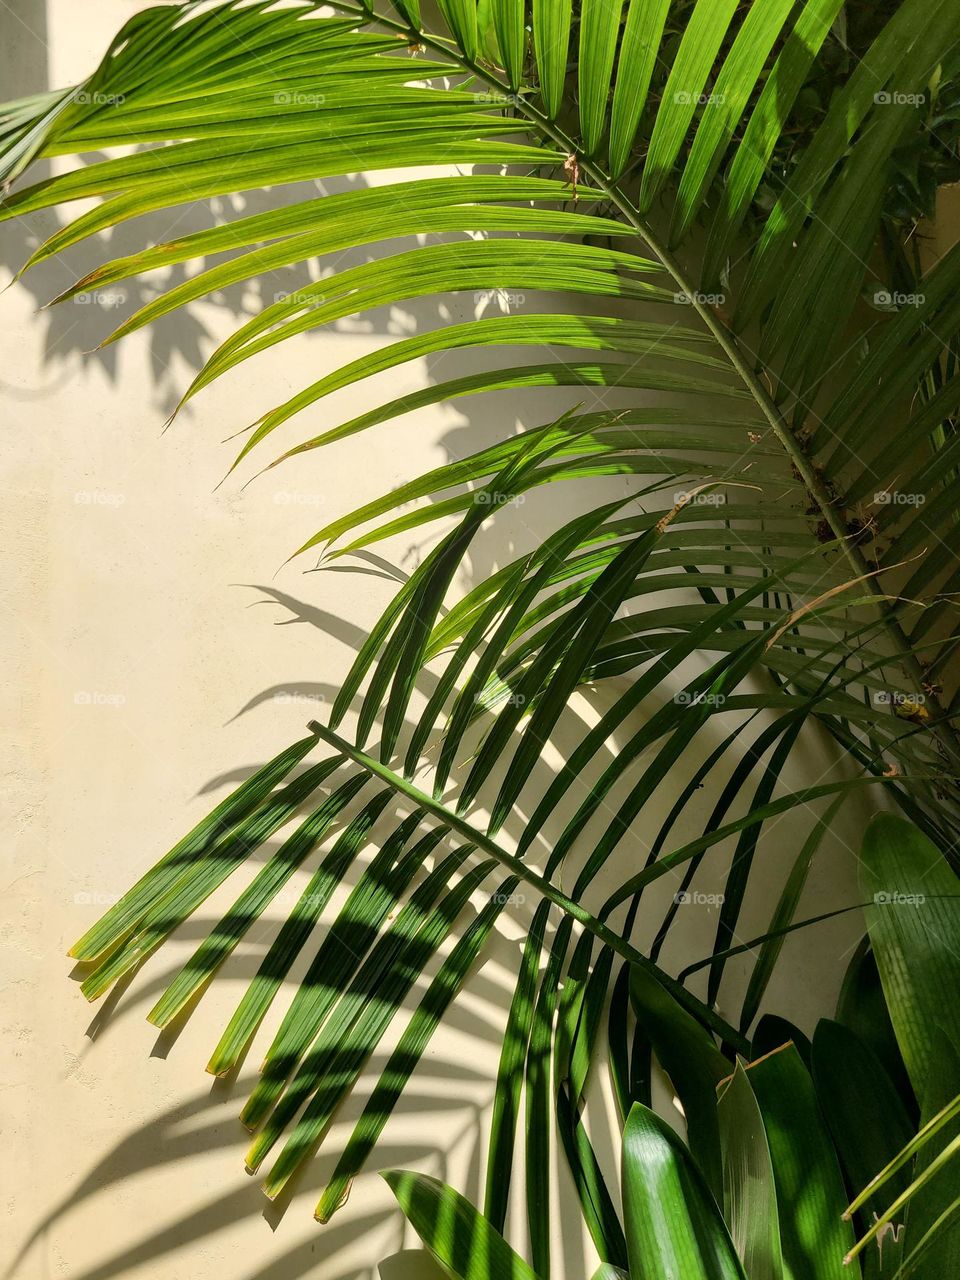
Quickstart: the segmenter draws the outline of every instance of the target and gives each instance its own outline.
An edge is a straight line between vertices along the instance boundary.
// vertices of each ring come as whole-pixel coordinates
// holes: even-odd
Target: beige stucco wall
[[[383,335],[437,319],[433,304],[407,308],[278,349],[270,360],[236,370],[161,437],[161,423],[201,357],[261,295],[234,290],[222,304],[194,308],[102,355],[85,354],[139,295],[134,284],[117,313],[90,303],[38,315],[36,307],[98,258],[86,247],[64,262],[54,261],[0,296],[3,445],[3,738],[4,838],[0,1103],[3,1261],[20,1280],[186,1280],[345,1279],[377,1275],[377,1262],[415,1246],[381,1181],[368,1171],[332,1227],[314,1225],[312,1208],[359,1108],[354,1100],[282,1214],[241,1169],[244,1138],[236,1117],[275,1014],[235,1082],[213,1084],[202,1066],[255,963],[262,936],[241,953],[175,1037],[158,1035],[142,1018],[160,985],[196,944],[199,928],[235,895],[223,892],[99,1012],[87,1006],[69,977],[68,944],[242,772],[288,742],[343,676],[358,641],[389,596],[390,585],[374,575],[308,574],[282,561],[322,520],[515,426],[514,405],[436,408],[268,476],[242,493],[234,480],[213,491],[233,454],[221,441],[297,384],[382,343]],[[528,904],[505,929],[434,1044],[371,1165],[416,1164],[475,1194],[502,1027]],[[3,99],[86,74],[136,0],[9,0],[0,10]],[[847,918],[788,944],[773,994],[807,1030],[832,1004],[838,964],[858,932]],[[857,815],[853,812],[824,855],[805,904],[811,912],[852,898]],[[118,232],[103,254],[205,224],[205,212],[191,208]],[[0,228],[7,275],[56,221],[48,215]],[[568,1213],[557,1275],[579,1280],[591,1262]],[[691,916],[679,929],[687,957],[703,954],[713,921]],[[436,534],[428,530],[389,546],[390,559],[406,569]],[[778,869],[772,852],[769,876],[761,870],[751,914],[760,931]],[[422,1257],[384,1263],[384,1280],[428,1274]],[[808,828],[787,819],[773,843],[788,858]],[[508,553],[510,535],[494,535],[474,566],[482,571]],[[391,391],[416,384],[432,371],[415,366],[392,376]],[[529,530],[550,525],[550,500],[525,512]],[[359,390],[335,403],[344,415],[371,401]],[[825,761],[810,748],[805,777],[818,777]],[[263,296],[291,285],[264,281]]]

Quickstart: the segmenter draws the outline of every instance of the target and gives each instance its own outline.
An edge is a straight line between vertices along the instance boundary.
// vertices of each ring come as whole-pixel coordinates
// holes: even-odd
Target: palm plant
[[[398,340],[317,380],[258,417],[234,463],[277,465],[447,398],[570,387],[568,412],[419,477],[314,531],[299,550],[352,556],[393,535],[443,520],[443,536],[401,587],[361,648],[328,717],[258,770],[145,875],[74,946],[91,1000],[132,971],[270,837],[309,810],[171,982],[148,1016],[159,1027],[182,1015],[290,878],[322,844],[327,849],[215,1047],[208,1070],[224,1075],[238,1063],[302,949],[315,946],[306,977],[280,1024],[241,1118],[255,1133],[246,1162],[254,1172],[280,1147],[264,1183],[277,1196],[318,1143],[431,957],[455,938],[389,1060],[316,1212],[328,1220],[368,1155],[434,1031],[519,885],[538,894],[505,1035],[489,1151],[485,1214],[497,1232],[504,1224],[522,1089],[527,1111],[527,1161],[539,1168],[549,1144],[550,1076],[583,1029],[594,1036],[608,1002],[614,1084],[625,1116],[650,1043],[630,1026],[630,985],[648,984],[644,1015],[667,999],[727,1063],[751,1048],[750,1033],[819,845],[845,800],[864,791],[903,811],[954,869],[960,750],[949,661],[956,648],[957,440],[960,246],[921,273],[916,231],[935,180],[954,171],[958,0],[905,0],[857,27],[858,50],[823,88],[842,0],[628,0],[440,0],[434,21],[412,0],[378,11],[359,3],[228,3],[154,7],[130,20],[84,85],[10,105],[3,114],[3,176],[12,184],[34,159],[120,147],[140,148],[13,189],[0,209],[7,219],[89,196],[103,197],[39,246],[24,269],[139,215],[232,192],[359,172],[408,169],[408,178],[252,214],[103,263],[57,300],[174,264],[201,265],[121,323],[105,344],[251,276],[404,235],[430,237],[413,249],[338,271],[266,307],[213,351],[183,396],[184,403],[240,363],[291,337],[386,304],[441,294],[568,296],[540,313],[483,314]],[[630,493],[584,511],[449,603],[455,576],[486,528],[537,486],[635,476]],[[421,357],[484,348],[490,367],[385,402],[272,455],[273,433],[335,392]],[[704,859],[733,848],[703,988],[659,963],[666,937]],[[742,942],[742,905],[765,824],[786,813],[799,834],[795,861],[762,939]],[[561,1141],[583,1180],[593,1176],[581,1113],[585,1061],[572,1054],[556,1095]],[[798,740],[827,744],[838,764],[817,784],[790,791],[783,783]],[[319,946],[309,940],[326,904],[372,836],[377,849]],[[594,724],[569,724],[576,691],[615,677],[623,691]],[[738,1018],[717,1006],[729,957],[758,952]],[[678,891],[645,948],[636,935],[643,893],[664,876]],[[534,1271],[549,1274],[548,1213],[530,1180],[528,1211]],[[546,786],[535,769],[561,721],[578,738]],[[673,775],[684,780],[658,830],[643,820]],[[722,738],[701,762],[695,739],[722,713]],[[704,821],[697,795],[724,768],[724,784]],[[479,890],[484,904],[467,926],[457,922]],[[719,1166],[690,1138],[715,1187]],[[512,844],[502,834],[516,815],[524,829]],[[682,840],[674,833],[692,819],[702,834]],[[460,166],[453,176],[423,176],[434,165]]]

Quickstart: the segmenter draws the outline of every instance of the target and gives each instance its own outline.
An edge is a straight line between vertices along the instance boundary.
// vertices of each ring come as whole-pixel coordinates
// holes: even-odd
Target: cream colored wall
[[[266,1036],[260,1037],[237,1082],[212,1084],[202,1067],[264,944],[257,933],[176,1037],[158,1036],[142,1018],[161,984],[196,944],[199,930],[236,892],[221,893],[114,999],[95,1011],[80,996],[63,955],[71,941],[246,770],[288,742],[338,682],[391,587],[377,577],[302,573],[301,566],[276,567],[323,519],[515,427],[512,401],[429,410],[265,477],[243,493],[233,479],[214,491],[232,454],[220,441],[307,378],[380,345],[385,332],[436,322],[435,307],[412,307],[281,348],[265,363],[244,366],[199,401],[162,437],[159,426],[202,356],[260,297],[292,286],[286,278],[174,317],[102,355],[86,354],[139,295],[134,285],[116,312],[90,303],[38,314],[36,308],[98,258],[89,248],[47,265],[1,296],[3,441],[4,735],[3,1011],[0,1025],[3,1254],[19,1280],[207,1280],[341,1280],[380,1273],[387,1280],[428,1274],[421,1256],[393,1257],[415,1246],[380,1179],[366,1172],[332,1227],[315,1226],[311,1210],[359,1107],[353,1100],[283,1214],[270,1207],[242,1169],[243,1134],[235,1118]],[[372,1164],[416,1164],[476,1195],[482,1184],[480,1156],[507,1002],[529,903],[510,921],[434,1043]],[[80,79],[138,0],[7,0],[0,10],[3,99]],[[857,934],[846,919],[788,945],[773,994],[807,1028],[832,1005],[838,962]],[[852,899],[856,814],[826,851],[806,906]],[[102,254],[206,224],[203,209],[187,208],[116,233]],[[9,274],[54,224],[47,215],[2,228],[3,263]],[[566,1213],[557,1275],[580,1280],[593,1259]],[[808,828],[788,818],[772,840],[767,889]],[[690,911],[675,960],[703,954],[714,921]],[[434,535],[428,532],[390,546],[390,558],[407,570]],[[554,496],[524,509],[525,537],[555,520]],[[414,367],[392,375],[392,393],[435,372]],[[768,910],[760,871],[751,914],[759,932]],[[496,533],[479,555],[503,559],[511,536]],[[360,390],[336,401],[338,415],[371,402]],[[806,776],[819,777],[825,761],[812,746]]]

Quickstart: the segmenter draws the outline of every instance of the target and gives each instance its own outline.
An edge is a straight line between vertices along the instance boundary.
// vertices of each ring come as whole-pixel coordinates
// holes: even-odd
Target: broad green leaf
[[[818,1024],[813,1040],[812,1069],[818,1100],[841,1161],[848,1187],[865,1187],[912,1137],[912,1124],[890,1078],[870,1048],[842,1024],[823,1019]],[[887,1239],[881,1249],[863,1259],[868,1276],[891,1277],[896,1273],[902,1254],[899,1240]],[[863,1207],[874,1215],[884,1212],[885,1204],[880,1193]],[[904,1189],[909,1179],[904,1177],[890,1187],[891,1196]],[[864,1217],[866,1226],[872,1219]]]
[[[422,1240],[447,1273],[458,1280],[538,1280],[536,1273],[513,1251],[503,1238],[467,1200],[452,1188],[431,1177],[400,1170],[389,1170],[382,1174],[396,1196],[401,1207]]]
[[[762,1016],[757,1025],[751,1047],[751,1060],[758,1060],[788,1045],[793,1045],[802,1061],[809,1070],[812,1059],[812,1045],[808,1037],[792,1022],[782,1016],[767,1013]]]
[[[856,1187],[864,1187],[891,1161],[912,1136],[911,1121],[887,1073],[868,1045],[840,1023],[821,1018],[813,1038],[813,1077],[821,1110],[825,1116],[850,1184]],[[878,1211],[881,1207],[874,1198],[868,1207]]]
[[[944,1130],[953,1125],[960,1115],[960,1093],[950,1098],[939,1111],[925,1119],[920,1128],[886,1166],[858,1194],[847,1211],[848,1216],[858,1210],[883,1188],[893,1177],[910,1168],[913,1161],[934,1139],[940,1138],[940,1146],[946,1145],[942,1136]],[[942,1035],[937,1038],[937,1045],[948,1079],[952,1078],[954,1049]]]
[[[919,1116],[919,1107],[909,1079],[885,999],[874,953],[871,948],[869,937],[865,936],[854,953],[846,972],[838,999],[835,1015],[836,1020],[849,1028],[869,1047],[880,1062],[897,1089],[899,1097],[915,1122]]]
[[[783,1272],[776,1189],[769,1147],[759,1107],[743,1065],[738,1063],[728,1082],[720,1087],[718,1110],[723,1164],[724,1216],[738,1255],[750,1280],[782,1280]]]
[[[722,1195],[723,1178],[716,1090],[719,1083],[730,1075],[731,1064],[720,1052],[707,1032],[689,1013],[678,1005],[652,976],[634,968],[630,980],[630,996],[637,1018],[661,1066],[668,1076],[683,1107],[690,1149],[717,1199]]]
[[[762,1114],[774,1172],[785,1280],[850,1280],[850,1271],[843,1262],[852,1241],[852,1231],[842,1222],[845,1194],[836,1156],[826,1130],[809,1074],[792,1044],[771,1053],[747,1066],[747,1075]]]
[[[877,814],[866,829],[861,852],[861,883],[865,898],[874,904],[867,909],[867,924],[893,1026],[915,1091],[922,1099],[930,1085],[929,1074],[933,1043],[938,1027],[955,1043],[960,1043],[960,1004],[955,998],[960,985],[960,898],[956,879],[940,850],[905,819],[889,814]]]
[[[622,1160],[622,1191],[630,1276],[632,1280],[745,1280],[745,1275],[716,1204],[697,1167],[678,1137],[655,1113],[637,1103],[631,1109],[624,1129]]]

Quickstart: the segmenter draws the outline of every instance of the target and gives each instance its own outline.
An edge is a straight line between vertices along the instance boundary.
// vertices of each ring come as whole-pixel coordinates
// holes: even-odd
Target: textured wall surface
[[[428,1273],[414,1241],[375,1172],[364,1173],[335,1224],[321,1229],[312,1222],[313,1205],[359,1107],[354,1099],[286,1206],[270,1206],[241,1166],[244,1137],[236,1116],[277,1011],[235,1081],[213,1083],[202,1067],[271,933],[267,920],[176,1034],[158,1036],[142,1016],[212,916],[235,896],[229,886],[102,1009],[87,1006],[70,977],[65,949],[114,898],[245,772],[291,740],[336,685],[392,587],[379,576],[302,572],[308,565],[278,565],[325,519],[517,427],[517,407],[508,399],[427,410],[264,477],[244,491],[233,477],[214,492],[233,454],[221,441],[301,383],[400,334],[456,315],[471,299],[393,310],[290,344],[238,370],[203,396],[162,437],[159,429],[202,355],[264,299],[306,278],[291,272],[164,320],[155,330],[98,354],[90,350],[150,289],[142,283],[117,287],[123,294],[38,313],[38,307],[100,257],[210,223],[208,209],[186,206],[129,226],[42,268],[0,296],[3,451],[3,778],[4,798],[0,1123],[4,1136],[0,1230],[4,1263],[19,1280],[207,1280],[348,1279],[382,1274],[386,1280]],[[387,1131],[372,1165],[416,1164],[475,1194],[482,1185],[480,1158],[504,1018],[529,904],[519,905],[443,1029]],[[0,8],[3,99],[70,82],[87,73],[137,0],[7,0]],[[772,996],[807,1029],[832,1006],[839,960],[855,940],[857,925],[848,918],[788,944]],[[809,885],[808,913],[854,898],[853,812]],[[556,521],[553,495],[529,503],[517,526],[490,536],[471,568],[483,572]],[[763,893],[809,828],[788,817],[773,836],[770,877],[759,876],[751,909],[757,933],[770,912]],[[6,278],[58,221],[48,214],[0,227]],[[670,963],[702,955],[714,924],[690,914]],[[406,571],[437,534],[431,529],[387,545],[383,554]],[[580,1280],[591,1262],[569,1214],[562,1274]],[[422,364],[391,374],[394,395],[436,373]],[[343,416],[369,404],[371,393],[356,389],[332,406]],[[812,780],[824,767],[814,743],[799,765]],[[286,438],[304,438],[302,422]]]

